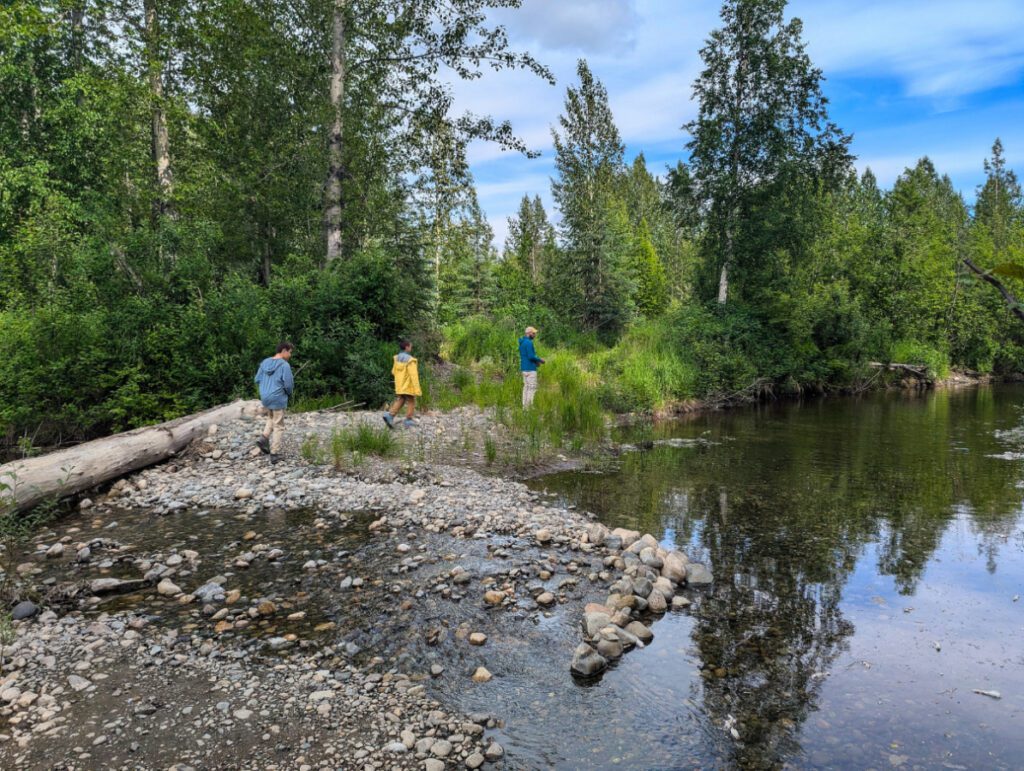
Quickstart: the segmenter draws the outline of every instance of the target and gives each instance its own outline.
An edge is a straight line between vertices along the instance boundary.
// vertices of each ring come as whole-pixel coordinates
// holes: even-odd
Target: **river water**
[[[670,614],[653,626],[655,641],[646,650],[630,653],[597,683],[567,694],[547,681],[524,685],[509,720],[507,742],[526,766],[574,768],[796,767],[805,768],[1024,768],[1024,504],[1024,387],[999,387],[915,396],[900,394],[770,405],[624,431],[620,439],[640,446],[605,473],[567,472],[544,477],[531,484],[560,500],[595,513],[603,523],[644,531],[710,565],[717,580],[686,612]]]

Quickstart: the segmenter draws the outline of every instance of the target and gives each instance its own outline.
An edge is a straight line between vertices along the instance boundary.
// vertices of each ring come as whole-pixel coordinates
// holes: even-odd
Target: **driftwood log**
[[[920,379],[929,379],[927,365],[921,364],[912,364],[889,362],[891,363],[869,362],[869,366],[886,370],[903,371],[911,374]]]
[[[23,511],[54,497],[61,498],[75,494],[164,460],[183,450],[194,440],[207,434],[211,426],[258,413],[260,402],[253,400],[240,400],[175,420],[106,437],[41,456],[11,462],[0,466],[0,482],[11,489],[0,490],[0,511]]]

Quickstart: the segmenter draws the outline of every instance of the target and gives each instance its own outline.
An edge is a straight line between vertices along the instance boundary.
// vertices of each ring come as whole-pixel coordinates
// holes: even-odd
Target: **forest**
[[[871,362],[912,363],[939,379],[955,368],[1004,376],[1024,372],[1024,314],[1015,297],[1024,282],[1024,201],[997,137],[984,164],[985,181],[968,201],[926,156],[882,190],[870,170],[857,173],[848,130],[830,120],[823,74],[807,56],[801,22],[787,15],[785,0],[724,0],[720,23],[700,51],[704,68],[692,86],[698,116],[680,127],[678,164],[650,169],[641,149],[624,146],[599,75],[582,59],[554,127],[553,212],[526,193],[500,249],[478,202],[466,152],[471,142],[491,141],[513,152],[533,153],[501,116],[456,114],[450,82],[496,69],[521,69],[553,82],[545,63],[513,47],[490,11],[519,5],[513,0],[13,0],[0,7],[0,438],[7,448],[55,445],[163,420],[251,394],[254,367],[282,338],[295,342],[300,409],[350,400],[376,408],[388,397],[394,343],[408,335],[423,363],[426,406],[512,405],[518,386],[515,340],[527,323],[541,329],[538,346],[550,363],[541,381],[550,408],[585,395],[604,411],[670,412],[682,403],[866,389],[885,380]]]

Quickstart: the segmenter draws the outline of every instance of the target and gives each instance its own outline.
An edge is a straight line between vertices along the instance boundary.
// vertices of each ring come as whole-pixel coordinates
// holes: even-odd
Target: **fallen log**
[[[232,421],[244,415],[257,415],[260,402],[253,400],[241,400],[160,424],[141,428],[80,444],[73,447],[37,457],[15,461],[0,466],[0,512],[23,511],[55,497],[61,498],[75,494],[162,461],[185,449],[193,440],[207,434],[211,425]]]
[[[891,363],[869,362],[870,367],[888,370],[903,371],[907,372],[921,379],[928,379],[928,374],[927,365],[923,365],[889,362]]]

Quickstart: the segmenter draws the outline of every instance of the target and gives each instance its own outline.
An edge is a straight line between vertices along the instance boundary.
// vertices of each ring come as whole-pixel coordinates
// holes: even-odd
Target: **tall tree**
[[[791,183],[813,189],[815,181],[835,182],[849,167],[848,138],[828,119],[827,102],[821,91],[822,72],[811,64],[801,37],[802,21],[783,18],[787,0],[726,0],[721,10],[722,27],[714,31],[700,52],[705,67],[694,84],[694,96],[699,103],[698,116],[684,127],[689,133],[690,168],[707,214],[709,245],[718,262],[718,303],[727,302],[734,271],[741,284],[766,247],[762,239],[745,238],[760,225],[758,211],[772,189]],[[778,189],[770,197],[778,198]]]
[[[632,311],[628,259],[632,237],[626,206],[617,193],[617,183],[624,171],[624,147],[610,109],[606,89],[594,76],[585,60],[580,60],[577,68],[580,84],[567,90],[564,112],[559,118],[560,131],[552,129],[557,175],[552,184],[553,195],[561,214],[560,230],[563,247],[556,264],[549,265],[549,289],[554,303],[586,328],[607,335],[615,334],[627,321]]]
[[[488,24],[488,11],[497,8],[519,7],[521,0],[331,0],[331,69],[329,77],[330,128],[328,133],[329,167],[324,192],[324,224],[328,262],[338,259],[344,252],[345,179],[349,176],[348,161],[349,122],[347,118],[353,111],[370,109],[383,112],[383,125],[390,125],[393,133],[401,137],[402,149],[412,167],[423,160],[429,137],[441,122],[448,122],[461,142],[475,137],[496,141],[505,147],[526,151],[524,144],[513,134],[510,123],[467,114],[457,118],[449,115],[454,97],[440,75],[448,71],[464,79],[479,78],[485,64],[493,69],[524,68],[554,82],[549,71],[528,54],[511,51],[504,27]],[[361,82],[363,97],[372,96],[371,105],[355,99]]]
[[[517,213],[508,219],[508,234],[504,249],[503,259],[516,267],[525,280],[533,286],[539,285],[547,263],[555,247],[555,231],[549,220],[539,195],[535,195],[532,199],[527,195],[523,195]]]

